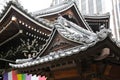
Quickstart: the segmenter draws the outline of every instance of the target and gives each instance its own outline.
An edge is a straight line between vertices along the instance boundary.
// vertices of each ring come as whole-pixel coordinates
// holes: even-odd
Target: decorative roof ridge
[[[72,1],[68,1],[70,2],[64,2],[60,4],[47,8],[36,12],[33,12],[32,15],[38,18],[38,17],[42,17],[47,14],[52,14],[53,12],[53,14],[61,12],[66,10],[72,6],[73,6],[74,2]],[[60,10],[59,11],[59,9],[60,9]]]
[[[33,16],[32,17],[31,13],[28,13],[28,10],[23,8],[23,6],[20,6],[15,3],[16,2],[11,1],[7,3],[7,6],[5,6],[3,11],[1,15],[0,16],[0,23],[2,21],[7,14],[11,8],[15,9],[16,11],[21,13],[22,14],[26,17],[26,15],[28,19],[29,17],[29,20],[34,22],[38,25],[41,25],[46,29],[50,31],[51,31],[51,26],[47,25],[47,23],[45,23],[37,19]],[[48,26],[49,27],[44,27],[44,26]]]
[[[98,39],[96,39],[96,41],[91,43],[77,46],[67,49],[63,50],[60,50],[56,52],[51,52],[47,55],[42,57],[37,57],[36,59],[32,60],[22,63],[14,64],[10,63],[9,65],[14,68],[23,68],[33,66],[39,64],[45,63],[46,62],[51,61],[65,57],[70,56],[76,54],[77,54],[81,51],[84,51],[91,47],[92,47],[98,42],[100,42],[104,40],[108,37],[112,38],[111,37],[111,33],[109,29],[104,29],[106,28],[102,29],[97,33],[96,34],[98,35]]]
[[[82,28],[74,23],[67,20],[61,16],[59,17],[58,18],[55,24],[54,24],[56,27],[59,33],[60,35],[61,33],[61,37],[62,35],[65,39],[75,42],[82,44],[89,43],[93,42],[97,37],[96,33],[89,31],[83,28]]]
[[[46,14],[46,13],[50,13],[56,11],[56,9],[53,9],[53,8],[60,7],[60,6],[64,6],[62,9],[68,8],[71,7],[73,4],[76,4],[77,5],[77,2],[75,0],[66,0],[58,4],[55,5],[53,5],[47,8],[42,10],[40,10],[32,13],[33,14],[33,16],[39,16],[40,14]],[[53,11],[51,9],[53,9]],[[62,11],[61,9],[60,9]],[[48,11],[47,10],[48,10]],[[49,11],[49,12],[48,12]]]
[[[95,35],[95,33],[91,31],[87,30],[76,24],[68,20],[61,16],[57,18],[60,20],[60,19],[68,23],[69,24],[71,24],[69,25],[75,28],[75,29],[86,34],[90,36],[91,35]]]
[[[50,11],[52,9],[57,7],[64,6],[62,5],[67,6],[63,8],[66,8],[72,4],[74,3],[71,1],[67,2],[69,1],[65,1],[61,3],[53,6],[48,7],[48,8],[36,11],[32,13],[34,16],[38,16],[39,14],[48,13],[47,10],[49,11],[52,12],[54,11]]]

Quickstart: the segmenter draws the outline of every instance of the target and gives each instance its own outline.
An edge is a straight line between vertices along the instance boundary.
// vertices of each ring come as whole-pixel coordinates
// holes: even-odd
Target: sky
[[[33,12],[36,11],[50,7],[50,6],[52,2],[52,0],[18,0],[20,3],[24,8],[25,10],[26,8],[29,12]],[[5,5],[5,1],[9,2],[8,1],[10,0],[0,0],[0,9],[3,9],[3,5]]]

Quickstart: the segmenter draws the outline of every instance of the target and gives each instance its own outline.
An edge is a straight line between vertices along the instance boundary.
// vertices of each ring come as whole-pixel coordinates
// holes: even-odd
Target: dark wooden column
[[[80,59],[75,59],[74,62],[75,60],[76,68],[80,76],[80,80],[83,80],[83,75],[81,74],[83,74],[82,70],[82,66],[81,61]]]

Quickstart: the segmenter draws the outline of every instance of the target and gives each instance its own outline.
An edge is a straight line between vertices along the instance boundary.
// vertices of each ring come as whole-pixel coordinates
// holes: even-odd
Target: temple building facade
[[[112,36],[113,36],[112,32],[110,28],[110,14],[94,15],[82,15],[79,9],[78,5],[77,0],[53,0],[52,6],[46,9],[37,11],[31,14],[26,11],[20,4],[15,0],[9,2],[3,11],[0,17],[0,73],[3,77],[3,80],[119,80],[120,78],[119,73],[120,75],[120,42],[116,41]]]

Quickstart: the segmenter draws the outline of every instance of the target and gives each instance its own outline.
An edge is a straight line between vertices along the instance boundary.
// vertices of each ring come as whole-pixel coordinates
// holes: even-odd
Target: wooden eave
[[[34,29],[38,29],[43,32],[47,34],[48,36],[50,34],[51,30],[50,28],[49,28],[45,25],[40,22],[33,17],[22,9],[18,7],[17,6],[17,5],[12,3],[11,1],[9,4],[8,2],[8,5],[3,12],[1,16],[0,22],[0,26],[1,25],[7,24],[4,22],[6,22],[13,16],[15,16],[17,19],[17,23],[21,22],[25,25],[27,25],[33,27]]]
[[[26,27],[26,26],[19,23],[18,23],[11,21],[4,27],[6,28],[3,28],[0,32],[0,39],[1,37],[0,42],[0,46],[13,39],[19,36],[22,37],[26,37],[24,36],[28,37],[32,37],[44,42],[45,44],[46,40],[47,38],[48,40],[48,36],[43,34],[44,33],[40,33]]]
[[[105,15],[103,16],[84,16],[84,17],[86,21],[87,23],[88,21],[88,23],[92,28],[92,24],[93,26],[97,25],[99,25],[99,26],[95,26],[99,28],[99,27],[100,26],[104,24],[107,25],[104,27],[109,28],[110,22],[110,16],[109,15]],[[94,27],[93,27],[93,28],[94,28]]]
[[[120,53],[120,48],[117,46],[116,45],[113,41],[110,41],[112,40],[108,37],[102,41],[99,42],[94,45],[95,46],[90,47],[83,51],[81,51],[76,54],[69,56],[64,57],[51,61],[50,61],[43,63],[32,66],[26,68],[20,69],[16,69],[19,71],[24,73],[35,74],[39,71],[37,70],[43,70],[41,69],[47,68],[52,69],[54,65],[55,70],[56,69],[60,69],[58,68],[56,67],[61,67],[59,68],[61,69],[64,67],[60,66],[62,67],[59,66],[61,65],[64,63],[71,61],[73,61],[73,62],[74,63],[70,63],[74,65],[70,67],[75,67],[75,63],[74,62],[76,60],[80,60],[84,62],[84,60],[88,60],[90,62],[94,61],[94,59],[98,56],[100,56],[97,54],[101,53],[102,49],[108,47],[106,48],[110,48],[110,50],[115,52],[115,54],[120,56],[119,51]],[[108,57],[103,60],[107,60],[109,57],[108,55]],[[33,70],[33,67],[37,67],[35,68]],[[56,65],[60,65],[58,66]]]
[[[22,68],[18,69],[20,68],[16,69],[19,71],[17,72],[23,73],[34,74],[32,75],[37,74],[38,70],[43,70],[41,69],[50,68],[48,69],[53,70],[65,68],[76,67],[76,63],[75,65],[74,60],[82,60],[86,58],[87,60],[88,58],[87,54],[90,54],[90,52],[92,52],[96,49],[94,47],[96,46],[92,47],[84,51],[78,53],[74,55],[65,57],[55,60],[46,62],[47,63],[44,63],[32,66],[25,68],[20,69]],[[70,65],[68,64],[64,64],[69,62],[69,61],[73,61],[73,63],[71,63],[72,66],[69,66]],[[64,65],[66,65],[67,65],[70,67],[63,67],[65,66]],[[35,67],[34,69],[32,68]],[[98,52],[97,50],[96,52]],[[87,53],[88,51],[89,53]],[[94,54],[93,52],[92,54]],[[60,66],[57,66],[58,65]]]
[[[84,16],[85,20],[88,22],[109,22],[110,16],[108,15],[104,15],[102,16]]]

